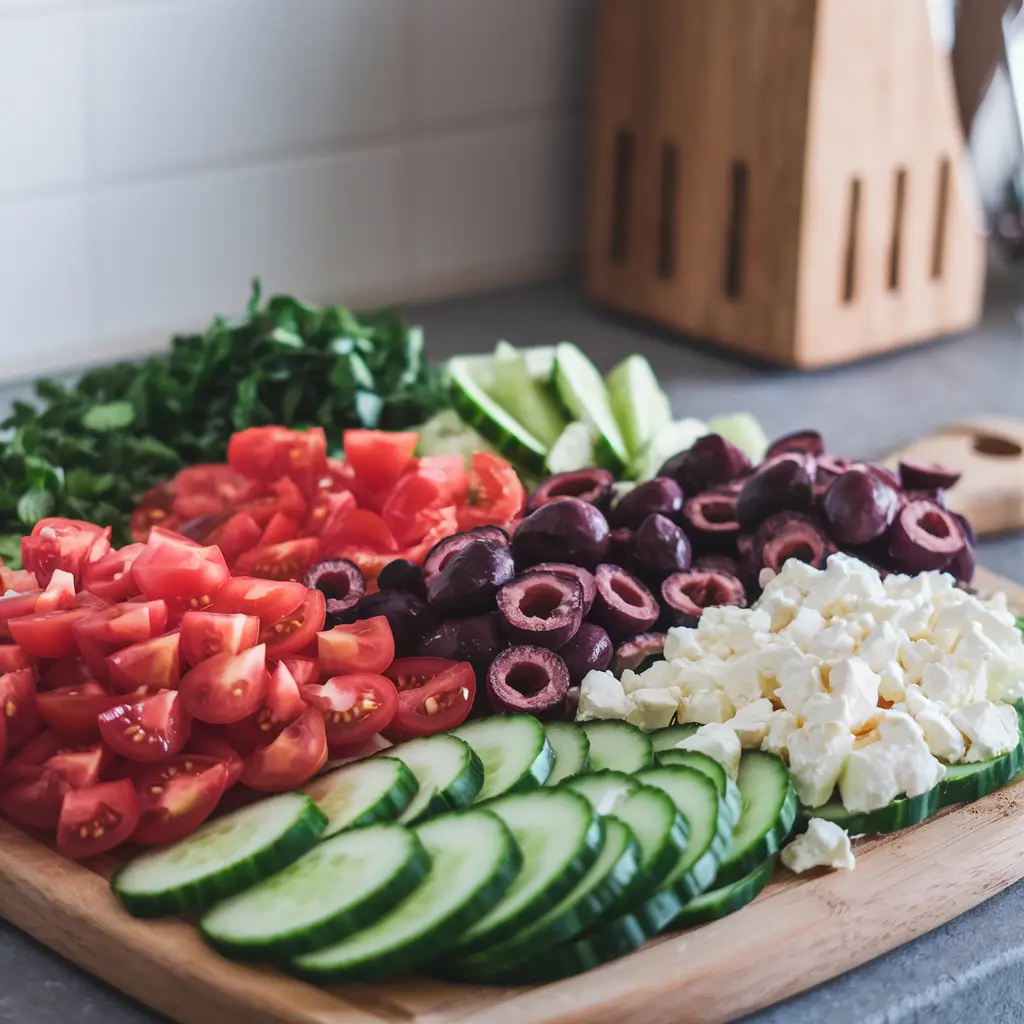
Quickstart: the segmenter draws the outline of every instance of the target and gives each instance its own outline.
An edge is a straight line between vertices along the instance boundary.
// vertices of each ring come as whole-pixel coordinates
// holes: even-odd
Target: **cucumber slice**
[[[512,792],[525,792],[542,786],[551,773],[555,763],[555,753],[540,722],[528,715],[505,715],[471,721],[456,728],[452,734],[467,743],[480,759],[484,770],[483,786],[475,797],[478,803]]]
[[[317,804],[327,817],[328,822],[322,838],[327,838],[346,829],[393,820],[407,807],[419,789],[416,777],[402,761],[382,756],[354,763],[317,777],[302,789]]]
[[[551,475],[576,471],[593,466],[597,460],[594,449],[595,432],[589,424],[582,421],[574,421],[566,426],[549,451],[546,460],[546,469]]]
[[[618,771],[604,769],[599,771],[578,776],[569,780],[564,784],[569,788],[584,795],[599,814],[610,814],[621,799],[639,787],[639,783],[630,776]]]
[[[632,773],[650,767],[653,762],[652,742],[646,733],[631,724],[615,720],[581,722],[580,727],[586,732],[590,745],[590,767],[595,771],[606,769],[627,773]]]
[[[473,453],[479,451],[493,451],[493,449],[481,435],[465,424],[454,410],[446,409],[416,428],[419,435],[416,454],[422,456],[458,454],[469,460]]]
[[[599,462],[614,470],[625,466],[628,462],[628,453],[620,430],[612,411],[606,386],[598,370],[576,345],[563,341],[556,346],[554,374],[555,387],[562,402],[573,418],[583,420],[591,424],[597,432],[596,448]]]
[[[747,750],[741,758],[737,783],[742,799],[742,811],[732,837],[732,849],[721,865],[716,882],[718,888],[737,882],[778,852],[794,826],[799,807],[798,799],[787,768],[779,758],[766,752]]]
[[[532,960],[538,953],[575,937],[600,918],[631,884],[638,872],[640,856],[638,843],[626,826],[612,817],[605,821],[605,840],[601,852],[589,871],[577,885],[560,903],[531,925],[505,941],[473,953],[446,965],[446,976],[456,979],[515,984],[517,964]]]
[[[426,817],[467,806],[473,802],[483,785],[484,769],[479,759],[469,745],[450,734],[441,733],[431,736],[414,739],[387,749],[387,759],[396,759],[406,765],[416,779],[419,788],[400,816],[399,821],[403,823],[413,823]]]
[[[611,408],[621,432],[627,453],[634,460],[663,428],[671,422],[672,416],[669,398],[660,386],[648,360],[642,355],[632,354],[611,370],[605,379]]]
[[[656,760],[660,766],[684,765],[699,771],[713,781],[724,804],[734,828],[739,820],[743,802],[739,789],[719,762],[707,755],[697,751],[670,749],[656,754]],[[734,834],[734,845],[737,840]]]
[[[455,357],[448,362],[447,369],[449,397],[453,408],[467,424],[478,432],[509,460],[531,472],[543,474],[548,448],[541,440],[519,423],[489,396],[475,375],[481,368],[481,357]],[[483,357],[488,363],[490,357]]]
[[[670,726],[651,732],[650,737],[655,755],[659,753],[676,747],[679,742],[695,734],[699,727],[698,723],[687,723],[679,725]]]
[[[712,417],[707,424],[708,432],[718,434],[742,450],[756,466],[763,460],[769,444],[768,439],[758,420],[749,413],[743,412]]]
[[[940,806],[945,807],[956,803],[976,800],[1001,787],[1014,778],[1024,767],[1024,745],[1019,743],[1013,750],[999,757],[979,762],[954,764],[947,766],[946,774],[939,784],[940,794]]]
[[[546,383],[540,384],[529,371],[524,353],[506,342],[498,342],[490,370],[491,374],[490,395],[517,423],[529,425],[529,432],[549,450],[564,430],[566,422]]]
[[[339,834],[323,842],[286,868],[249,889],[217,904],[200,919],[199,928],[203,938],[226,956],[246,961],[277,961],[333,943],[369,925],[400,902],[419,885],[430,867],[429,857],[415,833],[396,824],[385,823]]]
[[[291,971],[320,984],[376,980],[397,973],[405,973],[443,952],[460,938],[462,933],[490,911],[507,892],[521,866],[521,853],[503,820],[483,808],[433,818],[415,830],[432,863],[424,883],[393,910],[363,930],[335,944],[298,957],[288,966]]]
[[[584,730],[574,724],[562,722],[545,723],[544,729],[555,756],[555,763],[551,773],[544,785],[552,786],[588,770],[589,764],[589,741]]]
[[[187,838],[175,844],[147,851],[122,866],[111,879],[112,888],[126,909],[135,916],[149,917],[202,908],[241,891],[288,865],[316,845],[328,821],[325,815],[307,795],[286,792],[206,822]]]
[[[851,836],[882,834],[893,832],[925,820],[934,814],[941,807],[941,783],[920,796],[898,798],[884,807],[869,812],[852,812],[847,810],[839,800],[833,800],[826,804],[815,808],[801,808],[801,818],[805,821],[816,816],[837,823]]]
[[[596,860],[604,843],[605,833],[604,825],[584,797],[564,787],[508,796],[489,804],[488,808],[500,817],[510,829],[523,856],[522,868],[504,898],[486,915],[464,933],[455,947],[459,954],[466,954],[509,937],[540,918],[563,899],[581,880]]]
[[[749,873],[735,882],[709,891],[695,898],[683,908],[673,924],[677,927],[690,926],[709,922],[726,916],[738,910],[752,901],[766,886],[773,876],[776,858],[772,857],[756,867]]]
[[[703,422],[693,418],[685,418],[669,424],[661,429],[634,462],[632,468],[634,477],[638,480],[644,480],[656,476],[659,469],[668,459],[678,453],[689,449],[696,440],[708,433],[708,426]]]

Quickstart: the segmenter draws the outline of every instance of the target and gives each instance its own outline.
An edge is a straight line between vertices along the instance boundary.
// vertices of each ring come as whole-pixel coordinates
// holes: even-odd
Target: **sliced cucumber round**
[[[653,762],[653,751],[650,737],[640,729],[626,722],[615,720],[599,720],[579,724],[586,733],[590,744],[590,766],[593,771],[608,769],[629,774],[650,767]]]
[[[282,793],[207,822],[189,837],[170,846],[152,849],[134,858],[117,871],[110,881],[114,892],[130,914],[141,917],[161,916],[189,909],[199,909],[244,890],[296,860],[317,843],[328,821],[325,815],[309,797],[298,793]]]
[[[386,758],[399,760],[409,769],[416,779],[419,788],[398,819],[403,823],[413,823],[433,815],[470,805],[477,796],[483,784],[484,770],[480,760],[468,744],[448,733],[439,733],[432,736],[414,739],[387,749]],[[375,755],[383,760],[386,755]]]
[[[1002,756],[978,762],[947,765],[946,774],[939,784],[940,794],[940,806],[945,807],[957,803],[976,800],[998,789],[1013,779],[1024,767],[1024,745],[1019,743],[1014,749]]]
[[[529,425],[529,431],[549,451],[566,426],[566,420],[550,388],[549,380],[539,381],[531,374],[524,352],[505,342],[497,345],[491,361],[491,385],[488,390],[491,398],[509,413],[517,423]]]
[[[626,826],[612,817],[605,821],[605,840],[600,855],[580,882],[554,907],[534,923],[503,942],[487,947],[456,960],[446,966],[446,976],[457,979],[515,983],[517,965],[532,959],[541,952],[575,937],[599,919],[630,885],[638,873],[640,856],[638,843]]]
[[[660,385],[648,360],[643,355],[631,354],[611,370],[605,379],[611,409],[622,434],[625,447],[631,460],[635,460],[660,431],[672,421],[670,400]]]
[[[488,913],[506,893],[521,867],[522,857],[510,831],[498,816],[483,808],[438,816],[414,829],[431,861],[430,871],[421,885],[399,905],[367,927],[341,941],[295,958],[288,969],[321,985],[373,980],[408,972],[454,945],[466,930]]]
[[[621,772],[606,769],[574,777],[566,782],[565,786],[585,796],[600,815],[610,814],[621,799],[639,787],[639,783],[631,776]]]
[[[410,769],[400,760],[381,756],[353,763],[315,778],[302,789],[327,816],[328,822],[322,838],[329,837],[346,829],[394,820],[409,805],[419,788],[418,782]]]
[[[675,748],[677,744],[695,734],[699,727],[695,722],[671,726],[654,731],[650,735],[653,749],[656,755],[663,751]]]
[[[397,824],[387,823],[344,832],[328,839],[278,873],[247,890],[215,905],[199,922],[200,932],[209,943],[229,957],[250,961],[278,961],[336,942],[374,922],[408,896],[422,881],[430,866],[429,857],[415,833]]]
[[[566,779],[587,771],[589,764],[589,741],[583,729],[571,723],[561,722],[546,723],[544,728],[555,755],[554,767],[545,784],[549,786],[555,785]]]
[[[704,753],[686,750],[669,749],[656,754],[657,763],[661,766],[681,765],[692,768],[708,776],[715,784],[734,826],[738,822],[742,808],[742,800],[739,789],[720,763]]]
[[[776,859],[771,857],[753,869],[750,873],[730,884],[709,891],[695,898],[683,907],[679,915],[673,923],[674,927],[690,926],[709,922],[726,916],[738,910],[752,901],[767,885],[772,878]]]
[[[551,773],[555,763],[555,753],[540,722],[527,714],[497,716],[468,722],[453,730],[452,734],[467,743],[480,759],[484,770],[483,786],[476,796],[477,804],[511,792],[526,792],[543,785]]]
[[[506,895],[492,910],[464,933],[455,948],[460,956],[509,937],[538,919],[555,906],[576,886],[597,859],[604,842],[605,832],[603,823],[583,796],[560,787],[504,797],[487,806],[507,824],[522,853],[522,868]]]
[[[742,799],[742,811],[733,833],[731,850],[721,865],[716,881],[717,888],[737,882],[777,853],[792,830],[799,810],[799,802],[787,768],[779,758],[766,752],[749,750],[742,753],[737,783]]]
[[[811,818],[820,817],[838,824],[851,836],[882,834],[893,832],[925,820],[934,814],[941,807],[941,783],[925,793],[914,797],[902,797],[881,808],[865,812],[849,812],[838,799],[821,806],[813,808],[801,808],[801,817],[804,823]]]

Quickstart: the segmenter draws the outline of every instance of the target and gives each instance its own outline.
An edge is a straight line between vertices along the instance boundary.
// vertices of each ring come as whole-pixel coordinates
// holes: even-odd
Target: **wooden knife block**
[[[584,287],[595,301],[769,361],[809,368],[853,360],[973,325],[980,316],[985,257],[980,215],[967,169],[949,58],[933,45],[925,0],[599,0],[588,159]]]

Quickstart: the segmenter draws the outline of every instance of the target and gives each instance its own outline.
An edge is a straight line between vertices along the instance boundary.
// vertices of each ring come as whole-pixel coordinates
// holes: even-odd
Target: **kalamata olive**
[[[835,479],[847,471],[851,464],[849,460],[843,457],[829,454],[823,454],[816,457],[815,464],[815,476],[813,484],[813,494],[816,504],[820,505],[828,488]]]
[[[740,577],[740,569],[738,559],[722,554],[705,554],[695,559],[691,568],[695,569],[721,572],[733,576]]]
[[[557,649],[570,640],[580,627],[583,616],[583,587],[574,576],[547,571],[529,571],[506,584],[497,593],[498,610],[503,619],[506,634],[512,642]]]
[[[671,573],[688,569],[691,563],[691,545],[684,530],[662,515],[650,514],[634,534],[631,565],[639,577],[651,583],[657,583]]]
[[[902,487],[900,479],[894,471],[882,465],[874,463],[861,463],[857,465],[866,467],[868,471],[887,484],[895,490],[900,491]]]
[[[976,566],[974,549],[969,543],[965,543],[962,549],[953,558],[944,570],[952,575],[960,586],[970,586],[973,580]]]
[[[558,655],[544,648],[532,646],[510,647],[498,655],[490,666],[487,676],[487,695],[492,708],[497,713],[526,713],[539,717],[559,717],[569,686],[569,674],[564,662]]]
[[[558,649],[559,656],[567,666],[572,684],[579,685],[590,670],[605,670],[612,660],[613,646],[607,632],[601,627],[595,624],[585,622],[579,628],[575,635],[564,645]]]
[[[900,497],[898,492],[864,467],[854,466],[833,481],[823,499],[823,512],[831,534],[838,543],[846,545],[863,545],[880,536],[888,529],[900,506]]]
[[[695,442],[689,450],[668,460],[658,472],[658,477],[672,477],[682,487],[684,494],[691,496],[714,486],[726,483],[749,472],[752,464],[744,452],[718,434],[708,434]]]
[[[977,546],[977,536],[971,523],[964,515],[956,513],[952,513],[954,518],[960,526],[967,544],[973,548]]]
[[[814,456],[821,455],[824,451],[824,443],[821,435],[817,430],[806,429],[789,433],[778,438],[770,444],[766,452],[765,458],[770,459],[777,455],[787,453],[797,453]]]
[[[662,601],[673,624],[691,626],[696,625],[706,607],[725,605],[746,607],[747,603],[745,588],[740,580],[722,573],[692,570],[671,575],[663,582],[661,588]]]
[[[836,549],[818,522],[812,517],[792,512],[781,512],[770,517],[762,524],[754,538],[754,550],[757,556],[758,568],[769,568],[776,572],[780,571],[787,560],[794,558],[822,569],[828,558]]]
[[[536,564],[530,568],[529,572],[546,571],[569,575],[577,579],[581,586],[583,594],[583,617],[588,614],[592,605],[596,591],[596,585],[592,572],[579,566],[563,562],[546,562]]]
[[[579,703],[581,690],[580,685],[571,685],[567,691],[566,695],[563,701],[561,712],[561,720],[571,722],[575,721]]]
[[[900,505],[904,504],[908,501],[919,500],[927,500],[933,502],[943,509],[948,509],[945,491],[941,488],[936,488],[932,489],[927,489],[905,490],[900,494]]]
[[[666,638],[666,633],[644,633],[626,640],[617,647],[612,662],[612,672],[618,677],[627,669],[639,672],[655,661],[662,659]]]
[[[608,549],[605,557],[607,562],[625,567],[629,565],[631,557],[633,542],[633,531],[628,529],[618,529],[610,531]]]
[[[380,591],[374,594],[364,596],[344,621],[351,622],[383,614],[388,620],[394,639],[396,657],[405,657],[413,654],[423,636],[437,626],[438,618],[426,602],[414,594],[403,591]],[[337,625],[328,617],[328,625]]]
[[[737,518],[743,529],[754,530],[767,518],[774,513],[787,510],[809,513],[813,503],[812,483],[814,467],[808,457],[793,453],[781,455],[765,462],[748,478],[738,498],[737,507]]]
[[[905,572],[914,573],[946,568],[967,544],[958,521],[948,512],[930,501],[909,501],[900,509],[887,534],[889,554],[895,566]]]
[[[624,528],[636,531],[648,515],[655,513],[660,514],[675,522],[679,522],[684,502],[683,490],[676,481],[667,477],[656,477],[638,484],[613,505],[607,516],[610,527],[614,529]]]
[[[598,468],[587,468],[581,470],[554,475],[546,479],[531,492],[526,503],[526,512],[530,513],[545,504],[562,497],[574,497],[603,509],[606,508],[611,496],[614,479],[612,473],[607,470]]]
[[[395,559],[387,564],[378,575],[378,586],[380,590],[391,590],[406,591],[425,598],[426,589],[421,566],[411,561],[404,559]]]
[[[365,595],[365,581],[362,573],[358,566],[350,560],[338,558],[320,562],[308,569],[303,578],[304,585],[310,589],[318,589],[325,595],[328,627],[352,620],[346,618]]]
[[[428,588],[453,557],[466,546],[476,541],[485,541],[504,548],[509,546],[509,535],[497,526],[482,526],[448,536],[433,546],[424,558],[423,573],[425,584]]]
[[[421,638],[415,654],[469,662],[473,667],[477,677],[478,687],[482,690],[485,684],[487,669],[498,653],[508,645],[504,635],[501,616],[496,612],[456,619],[448,619]]]
[[[683,527],[696,549],[702,551],[728,551],[734,549],[740,528],[737,518],[737,496],[715,491],[709,491],[686,500],[683,511]]]
[[[603,514],[594,506],[579,499],[570,497],[555,500],[542,506],[523,520],[516,529],[513,538],[513,550],[520,569],[544,562],[565,561],[591,569],[602,561],[608,546],[609,527]]]
[[[641,581],[620,566],[604,564],[597,567],[595,574],[597,592],[590,618],[606,629],[612,640],[616,642],[646,631],[657,621],[660,611],[658,604],[651,592]]]
[[[428,586],[428,602],[441,617],[478,614],[493,608],[498,589],[513,578],[515,571],[512,555],[507,548],[496,545],[490,540],[474,540],[464,546],[445,562],[444,567]]]
[[[945,467],[940,464],[908,459],[904,459],[899,462],[899,477],[902,487],[908,490],[922,490],[949,489],[957,483],[962,475],[960,471]]]

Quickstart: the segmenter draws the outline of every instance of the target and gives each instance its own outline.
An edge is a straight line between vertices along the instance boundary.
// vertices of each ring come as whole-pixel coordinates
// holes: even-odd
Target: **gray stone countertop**
[[[729,358],[708,347],[686,344],[666,333],[597,312],[568,284],[536,286],[416,307],[410,315],[425,326],[432,357],[488,349],[502,336],[516,344],[545,344],[568,338],[580,344],[604,371],[630,351],[646,354],[671,396],[676,415],[708,416],[738,410],[754,412],[771,436],[810,425],[821,429],[832,451],[872,459],[948,423],[979,415],[1024,415],[1024,331],[1017,306],[1024,296],[1021,282],[1004,278],[991,285],[984,325],[972,333],[848,367],[807,373],[765,368]],[[1024,885],[1023,881],[952,922],[836,980],[746,1019],[745,1024],[1014,1024],[1024,1020]],[[8,926],[0,922],[0,1020],[24,1024],[68,1023],[139,1024],[160,1019]],[[978,554],[981,565],[1024,583],[1024,535],[984,541]],[[13,389],[0,394],[0,404],[13,395]]]

